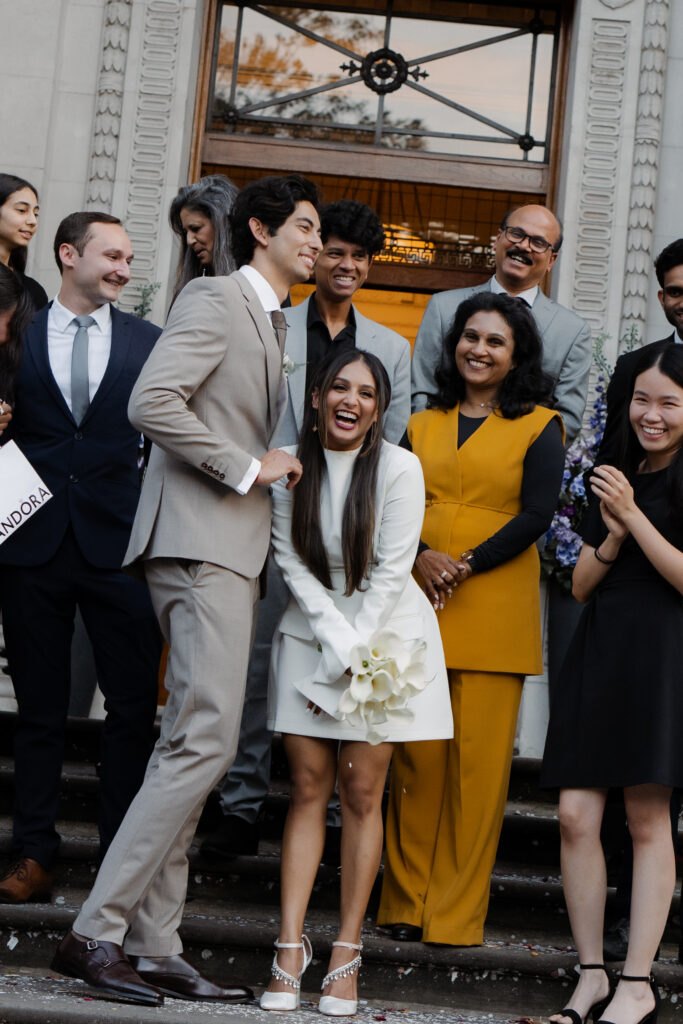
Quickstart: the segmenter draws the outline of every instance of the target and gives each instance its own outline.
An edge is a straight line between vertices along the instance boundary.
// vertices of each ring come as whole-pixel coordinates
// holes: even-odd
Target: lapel
[[[305,397],[307,357],[307,322],[310,297],[296,306],[285,309],[288,328],[285,348],[287,353],[294,363],[296,368],[287,378],[289,397],[298,432],[300,433],[302,425]]]
[[[33,319],[26,333],[24,341],[24,359],[31,359],[39,377],[43,382],[59,409],[71,422],[76,424],[72,414],[53,375],[49,360],[47,338],[48,306],[38,312]]]
[[[546,334],[557,311],[557,304],[553,302],[539,289],[537,296],[532,308],[532,312],[537,324],[542,340],[546,342]]]
[[[356,347],[361,349],[374,340],[376,336],[376,327],[375,322],[364,316],[353,306],[356,323]]]
[[[241,290],[248,311],[254,324],[258,336],[265,350],[266,358],[266,381],[268,405],[268,417],[270,429],[273,429],[278,410],[278,394],[282,378],[282,358],[274,329],[258,298],[256,293],[247,279],[236,270],[232,275]]]
[[[132,340],[133,319],[127,314],[121,312],[110,305],[111,317],[111,340],[109,357],[104,375],[83,419],[84,424],[106,399],[126,363]]]

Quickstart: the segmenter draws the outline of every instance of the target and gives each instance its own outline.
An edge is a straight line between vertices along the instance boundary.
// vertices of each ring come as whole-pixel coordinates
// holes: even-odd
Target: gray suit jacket
[[[392,389],[392,398],[384,420],[384,435],[390,442],[397,443],[403,435],[410,415],[410,346],[408,341],[397,333],[362,315],[354,308],[356,323],[356,348],[367,350],[379,358],[387,371]],[[274,441],[274,447],[297,445],[303,418],[305,394],[307,349],[307,321],[310,297],[303,302],[284,311],[287,321],[287,334],[285,350],[297,367],[288,377],[289,398],[286,411]]]
[[[259,458],[268,450],[278,422],[280,390],[284,399],[282,356],[271,323],[248,280],[237,271],[230,276],[197,278],[186,286],[173,304],[166,326],[133,389],[129,405],[130,422],[154,442],[124,565],[139,559],[166,557],[212,562],[252,579],[260,574],[268,551],[272,503],[267,488],[253,486],[242,496],[236,490],[254,458]]]
[[[543,344],[543,368],[555,381],[555,406],[563,417],[568,444],[574,439],[580,430],[587,399],[589,374],[592,360],[592,348],[589,324],[573,312],[549,299],[539,290],[532,309]],[[440,362],[444,337],[451,328],[458,304],[480,291],[491,289],[490,280],[482,285],[447,291],[433,295],[426,308],[415,343],[412,362],[412,411],[418,411],[426,407],[428,395],[436,392],[434,376]]]

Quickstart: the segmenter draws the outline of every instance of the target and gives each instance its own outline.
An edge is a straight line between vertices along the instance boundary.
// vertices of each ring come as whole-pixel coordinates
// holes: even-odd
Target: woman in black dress
[[[572,931],[583,970],[567,1008],[549,1019],[560,1024],[579,1024],[589,1016],[622,1024],[653,1024],[659,1001],[649,972],[667,920],[676,875],[669,811],[672,788],[683,786],[683,746],[680,735],[683,718],[683,420],[683,346],[670,345],[645,354],[636,366],[620,467],[598,465],[590,478],[594,496],[583,531],[584,543],[573,577],[573,594],[587,605],[570,647],[553,700],[542,774],[543,785],[559,787],[563,882]],[[601,958],[606,888],[605,862],[600,841],[600,827],[609,787],[622,786],[634,851],[633,888],[628,951],[621,980],[612,994]]]
[[[30,298],[34,311],[44,308],[48,301],[47,294],[39,283],[25,274],[28,245],[37,229],[39,208],[37,191],[29,182],[15,175],[7,173],[0,173],[0,262],[14,271],[20,279]]]

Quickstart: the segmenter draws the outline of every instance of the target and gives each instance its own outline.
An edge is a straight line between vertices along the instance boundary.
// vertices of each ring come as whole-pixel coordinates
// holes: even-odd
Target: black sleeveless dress
[[[562,668],[552,703],[540,782],[547,787],[621,787],[649,783],[683,787],[683,597],[654,568],[630,535],[622,545],[617,559],[592,596],[581,617]],[[633,485],[636,504],[667,540],[683,551],[683,530],[670,522],[666,489],[666,470],[637,476]],[[596,548],[607,535],[596,500],[589,507],[582,532],[583,540]]]

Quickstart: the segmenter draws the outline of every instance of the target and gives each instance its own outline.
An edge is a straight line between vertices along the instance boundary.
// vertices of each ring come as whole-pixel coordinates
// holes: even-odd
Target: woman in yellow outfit
[[[560,416],[541,404],[550,402],[551,384],[541,368],[541,343],[529,308],[508,296],[481,291],[461,304],[444,345],[444,358],[436,380],[440,390],[430,408],[411,417],[406,436],[422,464],[426,487],[426,513],[416,568],[437,611],[449,674],[455,733],[453,740],[399,744],[394,755],[386,836],[387,855],[378,923],[391,926],[395,938],[456,945],[473,945],[482,943],[491,875],[505,807],[518,708],[524,677],[542,670],[537,540],[550,525],[562,480],[564,433]]]

